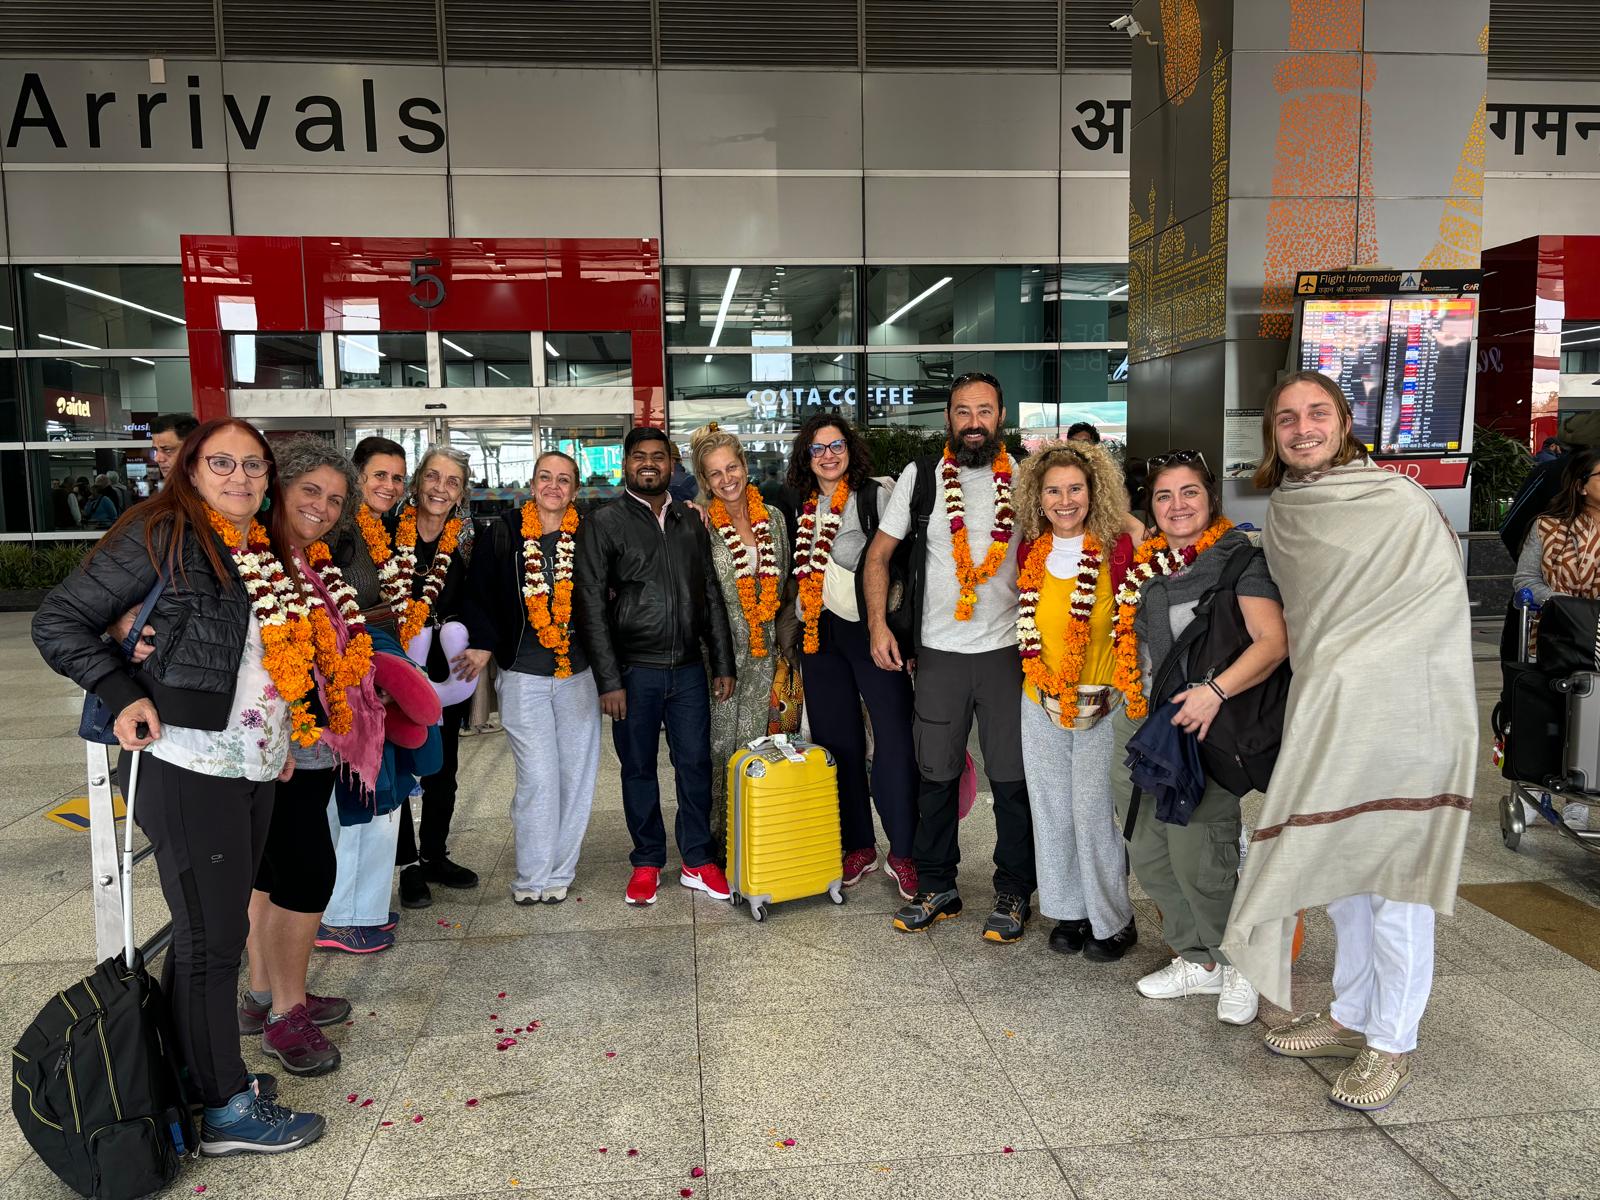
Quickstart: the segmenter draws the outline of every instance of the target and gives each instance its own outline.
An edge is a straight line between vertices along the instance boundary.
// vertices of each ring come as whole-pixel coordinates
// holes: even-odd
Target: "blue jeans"
[[[666,867],[666,846],[657,769],[661,728],[665,724],[669,754],[674,770],[678,804],[675,833],[681,859],[685,866],[697,867],[713,861],[709,813],[711,800],[710,699],[705,668],[698,663],[674,669],[634,666],[624,669],[627,718],[612,723],[613,742],[620,761],[624,811],[635,849],[629,859],[634,866]]]

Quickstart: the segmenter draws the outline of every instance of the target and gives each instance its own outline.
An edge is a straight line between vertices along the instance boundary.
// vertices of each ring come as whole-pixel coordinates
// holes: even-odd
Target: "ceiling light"
[[[10,332],[14,332],[13,327],[8,325],[0,324],[0,330]]]
[[[179,325],[187,324],[182,318],[150,308],[128,300],[75,283],[47,275],[37,271],[31,272],[35,278],[113,302],[163,319]]]
[[[509,376],[492,366],[486,365],[486,369],[491,373],[509,381]]]
[[[472,353],[446,338],[441,338],[442,345],[470,359],[473,358]]]
[[[41,333],[37,335],[42,339],[51,341],[56,343],[89,349],[101,349],[100,347],[74,340]]]
[[[952,282],[953,277],[945,276],[897,310],[884,321],[885,325],[892,324],[900,317],[946,285]]]
[[[730,270],[715,320],[713,331],[709,344],[713,346],[717,345],[740,274],[740,268],[736,267]]]
[[[713,355],[707,354],[704,360],[707,364],[711,363],[713,359]]]
[[[152,367],[156,364],[151,360],[145,358],[134,356],[131,361]]]
[[[560,354],[547,339],[544,342],[544,348],[546,353],[555,358],[559,358]]]
[[[1129,285],[1126,281],[1117,287],[1106,293],[1108,297],[1121,295],[1127,293]]]

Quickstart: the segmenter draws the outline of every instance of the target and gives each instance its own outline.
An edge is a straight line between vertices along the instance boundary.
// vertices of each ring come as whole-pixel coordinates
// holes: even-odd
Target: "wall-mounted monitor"
[[[1308,297],[1301,302],[1299,367],[1318,370],[1337,380],[1351,405],[1355,436],[1378,455],[1440,455],[1460,451],[1463,439],[1471,365],[1471,348],[1477,300],[1475,296],[1420,295],[1401,297]]]

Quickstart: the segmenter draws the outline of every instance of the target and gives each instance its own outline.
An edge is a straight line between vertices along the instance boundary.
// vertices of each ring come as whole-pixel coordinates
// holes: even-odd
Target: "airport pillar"
[[[1285,364],[1297,271],[1381,264],[1393,267],[1477,268],[1481,249],[1488,0],[1137,0],[1131,11],[1143,32],[1133,38],[1130,174],[1129,447],[1140,458],[1174,447],[1200,448],[1214,469],[1240,453],[1240,433],[1258,425],[1261,402]]]

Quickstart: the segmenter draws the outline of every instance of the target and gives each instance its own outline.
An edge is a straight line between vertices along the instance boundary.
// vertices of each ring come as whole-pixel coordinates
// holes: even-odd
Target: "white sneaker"
[[[1139,992],[1147,998],[1158,999],[1178,998],[1198,994],[1219,994],[1222,990],[1222,971],[1219,967],[1208,971],[1204,966],[1190,962],[1180,957],[1174,957],[1168,965],[1140,979],[1136,985]]]
[[[1220,969],[1222,984],[1217,1006],[1218,1020],[1240,1026],[1251,1024],[1256,1018],[1259,1004],[1258,994],[1248,980],[1236,968],[1225,966]]]
[[[544,889],[540,897],[544,904],[554,904],[563,902],[568,896],[568,887],[563,886]]]
[[[1576,831],[1583,831],[1589,829],[1590,817],[1590,806],[1586,804],[1569,802],[1564,807],[1562,811],[1563,822],[1570,828]]]
[[[514,903],[521,906],[530,906],[540,902],[542,893],[540,889],[513,889],[513,895]]]

